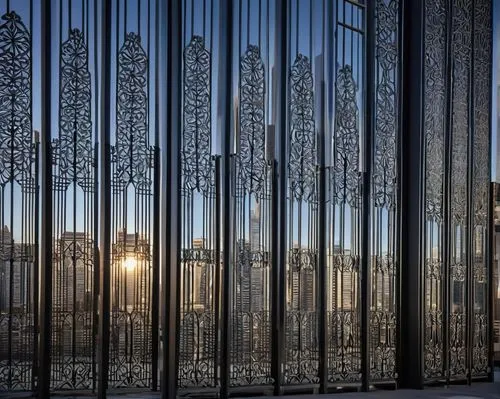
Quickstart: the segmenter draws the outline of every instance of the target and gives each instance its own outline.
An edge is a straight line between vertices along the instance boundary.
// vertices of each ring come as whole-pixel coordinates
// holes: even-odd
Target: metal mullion
[[[493,283],[494,279],[493,264],[494,252],[493,247],[495,240],[495,224],[493,219],[494,211],[493,201],[495,197],[495,183],[491,183],[492,179],[491,169],[488,167],[488,182],[490,182],[488,193],[488,203],[487,224],[485,227],[485,237],[487,250],[486,255],[488,283],[488,300],[487,305],[488,339],[488,363],[489,367],[488,374],[488,381],[493,382],[495,378],[494,371],[494,338],[495,334],[493,320],[494,319],[493,312],[495,308],[494,303],[494,290]],[[493,71],[493,63],[492,58],[493,48],[493,25],[494,23],[493,2],[485,1],[489,3],[490,17],[488,22],[490,30],[489,34],[490,52],[488,55],[488,76],[491,81]],[[492,143],[492,120],[488,117],[488,142]],[[490,165],[492,160],[492,148],[490,144],[488,147],[488,165]],[[493,103],[490,99],[487,109],[488,115],[492,115]],[[488,98],[492,98],[493,85],[489,84],[489,89]],[[473,100],[476,98],[473,94]]]
[[[177,395],[178,375],[178,353],[179,337],[178,333],[179,319],[179,289],[177,279],[180,272],[180,247],[181,243],[178,234],[180,229],[181,217],[179,213],[181,204],[180,148],[181,140],[182,115],[182,7],[179,1],[171,1],[165,5],[167,14],[166,34],[167,48],[162,47],[162,51],[167,51],[168,62],[166,66],[168,90],[166,90],[167,112],[165,129],[163,129],[163,133],[166,137],[167,163],[166,186],[168,190],[166,194],[166,220],[165,233],[166,258],[168,263],[162,280],[163,284],[164,316],[162,324],[163,328],[163,344],[162,399],[173,398]]]
[[[475,15],[476,9],[472,0],[470,4],[471,20],[471,34],[468,95],[469,104],[468,115],[468,128],[467,175],[466,179],[467,183],[466,214],[466,248],[465,252],[466,262],[466,276],[467,281],[466,296],[467,303],[466,308],[466,366],[467,382],[469,386],[472,382],[473,362],[474,328],[475,281],[474,276],[474,263],[475,249],[473,232],[474,222],[474,197],[473,193],[474,187],[474,147],[475,125],[474,113],[475,109],[474,105],[474,54],[475,44],[474,40],[475,22]]]
[[[403,118],[404,112],[403,89],[404,85],[404,76],[403,71],[405,66],[404,57],[404,45],[406,37],[404,26],[405,4],[405,0],[399,0],[397,41],[398,47],[398,59],[396,76],[397,88],[398,114],[397,121],[396,152],[397,156],[396,161],[397,175],[396,198],[396,213],[394,231],[395,229],[395,254],[394,258],[395,262],[397,279],[395,283],[396,321],[396,347],[395,370],[398,376],[396,379],[396,386],[399,387],[401,380],[404,364],[402,360],[403,341],[402,326],[402,311],[403,307],[402,298],[402,261],[403,257],[402,248],[404,224],[402,215],[403,187],[403,178],[405,171],[403,160],[403,134],[404,122]]]
[[[99,282],[100,286],[99,319],[99,336],[100,346],[98,356],[98,398],[105,399],[108,383],[110,331],[110,265],[111,247],[110,242],[111,228],[110,224],[111,184],[110,130],[111,126],[110,107],[111,43],[111,0],[103,0],[101,8],[101,64],[100,123],[100,139],[101,145],[100,152],[102,165],[100,174],[101,182],[99,215],[100,219],[99,231],[100,235],[100,275]]]
[[[41,37],[42,91],[42,137],[41,146],[42,156],[41,160],[42,164],[41,195],[42,217],[41,246],[43,250],[41,257],[41,272],[40,333],[40,349],[39,380],[38,393],[40,397],[49,397],[50,388],[51,352],[51,338],[52,290],[52,164],[51,141],[51,104],[52,84],[51,80],[52,28],[51,0],[44,0],[41,5]]]
[[[368,4],[365,15],[366,43],[366,57],[364,65],[365,69],[364,77],[363,81],[366,93],[365,102],[365,115],[364,138],[365,142],[363,146],[364,150],[363,159],[364,169],[362,172],[362,177],[363,181],[362,186],[362,209],[361,244],[361,355],[362,391],[369,391],[370,371],[370,283],[371,279],[370,270],[371,266],[370,257],[370,234],[371,188],[372,146],[375,123],[375,107],[373,103],[375,100],[375,59],[376,53],[375,44],[375,9],[376,5],[373,1]]]
[[[155,85],[154,93],[155,97],[154,102],[155,115],[154,148],[154,162],[153,213],[154,217],[153,226],[153,241],[152,276],[152,290],[151,294],[152,310],[152,390],[157,391],[159,383],[158,379],[159,351],[159,335],[160,313],[161,308],[159,303],[160,287],[160,235],[161,221],[160,214],[161,210],[160,205],[161,154],[160,150],[159,101],[159,86],[158,88],[159,74],[159,0],[155,0],[155,44],[154,48],[155,58],[155,69],[154,73]],[[148,20],[149,14],[150,1],[148,0]],[[148,38],[150,29],[148,25]]]
[[[445,95],[446,109],[444,133],[444,150],[445,154],[444,165],[443,221],[443,250],[444,254],[442,274],[443,272],[444,290],[441,286],[441,295],[443,299],[442,315],[443,355],[443,374],[448,384],[450,379],[450,368],[449,347],[450,331],[449,327],[450,313],[450,272],[451,246],[450,242],[451,238],[451,226],[452,220],[450,202],[452,195],[452,153],[453,131],[453,98],[454,94],[453,79],[453,67],[454,63],[453,52],[453,11],[452,0],[448,0],[447,4],[446,39],[446,72]]]

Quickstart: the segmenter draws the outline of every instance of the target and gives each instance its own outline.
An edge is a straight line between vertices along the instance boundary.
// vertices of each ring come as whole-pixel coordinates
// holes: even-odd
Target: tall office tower
[[[92,259],[94,247],[91,239],[83,232],[63,232],[57,241],[55,247],[56,249],[53,260],[53,306],[56,311],[83,311],[88,303],[88,294],[91,290],[93,285],[93,274],[91,269],[84,259]]]
[[[260,217],[261,211],[259,202],[257,203],[255,209],[251,211],[250,224],[250,242],[252,251],[258,251],[261,249],[260,240],[260,230],[261,226],[260,221]]]

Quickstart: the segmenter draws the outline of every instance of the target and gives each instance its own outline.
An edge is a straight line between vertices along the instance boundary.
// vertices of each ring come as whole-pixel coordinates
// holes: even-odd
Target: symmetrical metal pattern
[[[31,168],[33,160],[33,149],[31,123],[31,37],[29,32],[19,16],[13,11],[2,16],[2,22],[0,26],[0,71],[1,81],[0,92],[2,103],[0,114],[0,120],[3,136],[0,145],[0,184],[4,185],[14,179],[21,183]]]
[[[326,198],[329,218],[326,225],[328,230],[327,259],[328,286],[327,290],[327,338],[328,352],[327,370],[328,382],[337,385],[345,382],[356,383],[361,380],[362,349],[361,320],[361,227],[362,191],[361,166],[363,137],[361,127],[364,123],[364,68],[357,58],[366,52],[365,39],[366,13],[362,4],[340,1],[338,8],[344,11],[336,14],[335,34],[337,38],[333,60],[335,66],[333,102],[334,108],[333,112],[331,165],[327,174],[328,185]]]
[[[32,93],[32,50],[31,33],[17,13],[9,10],[0,20],[0,391],[29,390],[34,388],[34,370],[37,366],[36,352],[37,348],[36,333],[38,305],[38,267],[36,226],[38,217],[37,202],[38,195],[37,154],[38,146],[33,142],[31,97]]]
[[[290,84],[291,91],[290,118],[291,120],[289,167],[290,190],[294,200],[299,201],[314,201],[315,188],[316,182],[316,139],[314,117],[313,113],[314,105],[313,79],[310,61],[307,57],[299,53],[291,69]]]
[[[271,204],[270,169],[265,160],[265,100],[266,88],[264,64],[261,58],[260,48],[250,44],[240,60],[239,103],[239,119],[237,141],[238,152],[235,161],[235,208],[236,223],[235,227],[234,268],[232,274],[232,293],[230,347],[230,385],[236,386],[272,384],[271,370],[270,267],[270,214]]]
[[[208,192],[213,182],[213,171],[210,151],[211,147],[210,130],[211,113],[210,80],[210,54],[205,47],[203,37],[194,36],[184,52],[184,127],[182,153],[182,165],[184,185],[190,190],[195,189],[203,193]]]
[[[128,389],[157,390],[161,355],[165,372],[161,387],[168,396],[207,394],[225,397],[230,393],[319,389],[321,393],[336,386],[388,383],[413,385],[490,376],[489,240],[490,97],[492,36],[491,0],[426,0],[420,5],[399,0],[251,1],[169,1],[102,1],[60,2],[52,14],[49,0],[43,2],[43,55],[31,44],[38,8],[29,0],[15,13],[11,1],[1,2],[0,39],[0,391],[36,391],[45,398],[50,390],[100,391]],[[38,107],[42,109],[44,154],[38,162]],[[406,371],[404,362],[415,355],[414,370]],[[164,240],[166,262],[160,263],[160,240]],[[38,69],[42,70],[43,91],[37,89]],[[58,15],[59,25],[47,30],[48,23]],[[418,68],[403,63],[403,54],[416,63]],[[165,273],[160,297],[159,267]],[[161,330],[158,325],[160,313],[167,315]],[[158,336],[163,336],[164,347],[158,350]],[[50,48],[59,52],[58,66]],[[400,286],[419,294],[411,297]],[[46,40],[55,31],[60,39]],[[40,200],[46,212],[38,214]],[[404,308],[419,311],[405,315]]]
[[[148,57],[141,44],[141,37],[133,32],[127,34],[118,53],[116,91],[116,146],[111,148],[112,164],[112,193],[111,278],[110,355],[109,382],[111,387],[150,387],[152,377],[152,302],[152,220],[154,149],[148,145]]]
[[[216,237],[215,200],[216,195],[215,178],[215,164],[211,152],[211,54],[205,47],[204,39],[199,36],[194,36],[184,50],[184,66],[183,91],[184,95],[183,118],[183,130],[181,146],[182,184],[182,227],[180,327],[179,325],[180,343],[179,384],[181,388],[215,386],[216,381],[218,298],[216,294],[220,283],[216,278],[216,242],[221,237]]]
[[[54,147],[55,156],[59,161],[59,173],[61,179],[65,178],[68,183],[75,180],[85,192],[88,188],[86,186],[94,177],[92,168],[94,155],[92,141],[91,98],[91,78],[88,66],[88,51],[83,32],[77,29],[71,29],[67,40],[61,44],[60,103],[60,136]]]
[[[336,67],[334,100],[333,141],[332,165],[327,176],[329,183],[327,202],[330,206],[327,225],[330,232],[327,249],[328,275],[327,312],[328,350],[328,379],[330,383],[339,384],[343,382],[355,383],[361,380],[361,299],[360,272],[362,187],[360,142],[362,142],[361,127],[363,123],[363,67],[357,61],[358,54],[364,54],[365,48],[363,39],[366,14],[360,4],[356,5],[340,1],[344,10],[350,6],[350,11],[337,15],[336,28],[337,43],[334,58]]]
[[[54,192],[53,199],[55,214],[53,226],[54,238],[53,264],[52,333],[54,343],[52,347],[52,386],[54,390],[69,389],[93,389],[95,382],[95,354],[97,313],[96,306],[95,267],[96,227],[94,218],[96,194],[95,170],[96,164],[92,142],[91,99],[91,78],[89,70],[88,49],[83,32],[78,29],[70,29],[67,40],[61,43],[60,60],[59,135],[52,143],[53,159],[53,182]]]
[[[449,263],[450,294],[449,321],[449,370],[451,377],[465,377],[467,368],[466,361],[466,335],[467,331],[466,322],[466,312],[468,307],[466,303],[467,261],[466,257],[468,253],[465,243],[467,239],[467,179],[468,159],[469,115],[470,98],[469,93],[471,60],[472,2],[467,0],[453,1],[452,31],[453,81],[453,87],[451,139],[451,153],[450,178],[451,192],[450,205],[451,211],[449,244],[451,248]]]
[[[249,193],[261,196],[265,183],[266,161],[265,163],[265,148],[264,99],[265,91],[264,66],[260,56],[260,49],[256,46],[250,45],[241,60],[240,67],[241,74],[240,91],[240,129],[238,165],[238,169],[239,189]]]
[[[488,305],[488,285],[493,283],[488,280],[488,269],[493,266],[488,264],[488,234],[491,234],[490,229],[491,222],[488,216],[489,201],[490,161],[489,153],[490,143],[490,118],[491,100],[490,95],[492,47],[492,28],[491,24],[492,2],[485,0],[481,0],[474,3],[474,78],[473,84],[474,124],[472,179],[473,188],[472,193],[472,204],[469,210],[472,214],[472,271],[472,297],[473,309],[472,326],[468,326],[472,331],[472,359],[471,375],[476,376],[485,376],[489,371],[488,344],[488,312],[492,311]]]
[[[352,65],[345,65],[339,69],[336,79],[335,126],[335,148],[334,187],[334,196],[337,203],[345,203],[352,207],[357,207],[359,203],[360,188],[359,175],[359,110],[357,102],[357,92],[358,88],[353,76]]]
[[[139,189],[150,185],[151,181],[148,175],[148,171],[151,164],[151,157],[150,150],[147,144],[148,125],[147,108],[147,82],[148,60],[145,52],[141,45],[140,36],[132,32],[127,34],[124,43],[119,52],[118,59],[117,94],[117,127],[116,160],[117,164],[116,177],[124,185],[132,183]]]
[[[318,331],[317,308],[315,293],[317,289],[317,267],[318,263],[317,242],[317,225],[318,209],[316,164],[317,160],[316,133],[314,117],[314,98],[312,70],[310,60],[299,52],[292,66],[290,76],[290,130],[288,140],[289,151],[288,158],[288,175],[289,183],[288,204],[289,212],[288,223],[289,227],[287,269],[286,275],[287,280],[285,329],[284,384],[307,384],[319,382],[318,355]]]
[[[397,301],[398,279],[398,266],[395,261],[397,254],[397,189],[398,183],[397,146],[399,142],[398,116],[399,94],[400,88],[397,82],[400,62],[400,51],[398,43],[400,35],[399,28],[399,0],[377,0],[375,11],[376,11],[376,66],[375,117],[376,117],[373,152],[372,199],[372,254],[371,272],[372,284],[371,302],[372,310],[370,317],[371,353],[370,370],[372,380],[393,380],[397,379],[396,363],[397,355],[396,350],[397,344],[396,333],[398,305]]]
[[[448,11],[444,0],[430,1],[425,1],[425,33],[424,92],[425,99],[423,112],[424,118],[425,162],[425,261],[424,270],[425,276],[424,305],[424,377],[429,379],[443,376],[443,332],[442,328],[443,320],[443,251],[442,247],[443,239],[443,213],[445,136],[446,94],[445,84],[446,78],[446,16]]]

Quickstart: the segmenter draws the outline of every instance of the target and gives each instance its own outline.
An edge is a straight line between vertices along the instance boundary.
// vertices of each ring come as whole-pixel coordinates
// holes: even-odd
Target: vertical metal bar
[[[287,239],[286,235],[287,227],[286,223],[287,217],[287,179],[286,175],[287,167],[286,145],[287,141],[287,110],[288,106],[287,85],[289,52],[288,43],[288,36],[290,28],[288,24],[288,14],[289,0],[276,2],[275,64],[276,72],[274,86],[276,90],[276,136],[278,140],[279,156],[277,168],[278,178],[278,191],[276,200],[278,204],[278,229],[277,266],[278,279],[277,284],[277,320],[273,321],[277,330],[277,339],[274,343],[275,347],[273,358],[275,386],[274,391],[275,395],[282,395],[282,361],[284,337],[285,311],[285,277],[284,272],[286,267]]]
[[[92,391],[95,392],[97,381],[97,348],[99,329],[99,315],[98,311],[99,301],[100,273],[100,265],[99,250],[98,233],[99,213],[98,215],[99,199],[99,133],[99,122],[98,118],[99,112],[99,103],[95,95],[94,110],[94,125],[95,133],[94,156],[94,204],[93,209],[94,213],[93,226],[93,260],[94,264],[93,287],[93,303],[92,307],[93,313],[93,324],[92,375]],[[94,10],[93,16],[94,54],[94,87],[95,93],[97,93],[99,81],[98,50],[98,13],[97,0],[94,0],[93,6]]]
[[[488,201],[487,229],[486,234],[487,251],[486,255],[488,286],[487,292],[488,298],[487,302],[488,342],[488,363],[489,367],[488,374],[488,382],[494,382],[494,339],[495,335],[494,330],[494,317],[493,313],[494,309],[494,289],[493,285],[494,277],[493,269],[495,237],[494,213],[494,207],[493,203],[496,199],[496,195],[494,189],[496,184],[492,183],[491,168],[488,169],[488,179],[490,186]],[[490,28],[490,37],[488,38],[490,43],[490,53],[488,54],[489,76],[491,81],[493,69],[493,37],[494,15],[494,7],[493,2],[489,2],[490,18],[489,24]],[[489,117],[488,126],[488,139],[489,147],[487,165],[491,165],[492,157],[492,119]],[[489,84],[489,100],[488,115],[492,115],[493,109],[492,96],[493,84]]]
[[[163,323],[163,360],[162,399],[176,398],[177,388],[178,338],[179,313],[178,309],[179,297],[178,280],[180,264],[180,239],[179,235],[181,218],[180,214],[181,192],[181,173],[180,143],[182,124],[182,9],[181,1],[169,1],[167,5],[167,87],[167,118],[166,145],[167,152],[166,197],[166,240],[165,245],[168,265],[163,282],[163,294],[165,302],[165,311]]]
[[[318,223],[318,283],[319,339],[319,371],[320,393],[326,393],[328,386],[328,343],[327,302],[328,298],[327,285],[328,281],[327,266],[327,228],[326,221],[327,217],[326,190],[327,186],[326,181],[326,174],[327,172],[325,160],[326,147],[326,139],[325,118],[321,116],[321,121],[319,139],[319,188],[318,192],[319,196]],[[323,80],[320,87],[321,88],[320,99],[321,103],[320,110],[320,114],[324,116],[326,109],[325,105],[326,93],[326,86]],[[322,75],[321,79],[325,78]]]
[[[487,318],[488,322],[488,382],[494,382],[494,318],[493,312],[494,308],[494,293],[495,293],[493,285],[494,280],[493,265],[494,260],[493,255],[494,252],[493,247],[495,244],[494,234],[495,224],[493,216],[495,193],[495,183],[491,181],[491,174],[490,179],[489,196],[487,233],[486,237],[487,241],[487,254],[486,258],[488,270],[487,268],[488,288],[487,292],[488,298],[487,300],[488,312]],[[490,132],[489,143],[491,143],[491,126],[488,132]],[[491,161],[491,144],[490,149],[489,158]],[[491,109],[489,114],[491,116]]]
[[[280,291],[281,281],[283,278],[279,264],[278,247],[279,249],[279,238],[280,234],[271,234],[272,269],[271,273],[272,295],[271,301],[272,311],[271,317],[272,323],[272,375],[274,379],[274,395],[280,395],[281,359],[280,343],[281,332],[279,320],[280,312]],[[273,153],[272,164],[271,197],[272,199],[271,205],[272,231],[278,232],[279,201],[278,178],[278,165]]]
[[[155,97],[154,102],[155,122],[154,143],[155,147],[154,162],[154,177],[153,230],[153,264],[152,287],[152,384],[152,390],[157,392],[158,386],[158,366],[159,344],[159,318],[160,310],[159,301],[160,279],[160,227],[161,223],[160,210],[160,187],[161,169],[159,129],[159,49],[159,0],[155,0],[155,45],[154,49],[155,59],[154,69],[155,83]],[[150,11],[148,1],[148,21]],[[150,35],[148,34],[148,46],[149,44]],[[150,32],[150,26],[148,26],[148,33]]]
[[[39,164],[40,154],[40,140],[39,131],[34,131],[35,141],[35,183],[35,211],[34,234],[34,245],[33,282],[33,315],[34,319],[33,323],[34,327],[33,336],[33,353],[32,376],[32,391],[35,391],[36,387],[36,378],[38,374],[38,359],[39,355],[38,350],[38,336],[40,332],[39,323],[39,310],[38,306],[39,302],[39,268],[40,264],[39,259],[39,253],[40,249],[39,240],[39,232],[40,228],[39,219],[39,204],[40,200],[39,195],[40,191],[39,178],[40,168]]]
[[[111,41],[111,0],[103,0],[101,11],[101,66],[100,97],[100,148],[101,160],[100,211],[99,209],[100,223],[99,227],[100,235],[100,284],[99,291],[100,295],[99,312],[99,340],[100,344],[98,358],[98,399],[105,399],[108,382],[110,335],[110,243],[111,225],[110,227],[111,184],[110,130],[111,126],[110,109]]]
[[[410,0],[402,0],[404,4],[404,22],[405,32],[403,54],[403,64],[406,68],[403,72],[403,115],[401,119],[403,123],[402,148],[403,171],[400,190],[402,194],[401,214],[406,216],[402,225],[401,254],[401,264],[406,265],[401,270],[401,289],[404,294],[401,298],[401,326],[402,336],[401,371],[401,386],[405,388],[421,388],[423,373],[423,336],[422,332],[423,322],[423,271],[424,259],[423,248],[424,226],[423,222],[425,183],[423,124],[423,84],[425,13],[425,1],[419,2]]]
[[[223,234],[222,238],[223,244],[222,264],[223,270],[222,297],[221,344],[221,352],[220,367],[221,371],[220,382],[220,397],[224,399],[228,397],[229,392],[230,342],[230,325],[231,291],[232,260],[231,233],[232,220],[231,169],[231,126],[232,103],[231,99],[232,69],[232,46],[231,39],[233,32],[233,11],[232,0],[220,0],[220,27],[219,44],[220,52],[226,59],[222,58],[220,72],[221,78],[219,82],[222,114],[221,119],[224,123],[221,127],[223,140],[222,157],[222,202],[223,206],[222,215]]]
[[[97,381],[97,375],[98,371],[97,364],[97,348],[99,332],[99,310],[98,312],[99,300],[100,274],[100,262],[98,236],[97,232],[99,220],[98,205],[99,207],[99,161],[99,145],[98,147],[97,136],[94,151],[94,160],[95,164],[94,173],[94,216],[93,227],[94,231],[93,238],[94,239],[93,258],[94,265],[92,309],[93,313],[93,333],[92,340],[93,344],[92,353],[92,392],[95,392]],[[96,108],[95,117],[97,121],[98,112],[97,111],[98,105],[96,100]],[[98,78],[96,74],[95,80],[97,89]],[[97,126],[96,125],[96,137],[98,131]],[[97,57],[95,57],[95,62],[97,62]]]
[[[42,86],[41,117],[42,121],[41,160],[42,167],[41,186],[42,227],[41,234],[41,286],[40,309],[40,354],[38,395],[42,398],[49,397],[50,388],[51,352],[51,323],[52,301],[52,179],[51,128],[51,96],[52,92],[51,69],[52,14],[50,0],[44,0],[41,5],[41,50]]]
[[[365,100],[364,155],[362,153],[364,169],[362,173],[362,215],[361,238],[361,362],[362,382],[361,389],[365,392],[369,391],[370,369],[369,331],[370,315],[370,295],[371,291],[370,286],[371,275],[370,270],[370,224],[371,194],[370,189],[371,183],[372,139],[374,132],[374,89],[375,79],[374,75],[375,65],[375,43],[376,39],[375,24],[375,12],[376,2],[372,1],[367,4],[365,20],[365,31],[366,51],[364,85],[366,94]]]
[[[474,183],[473,179],[474,173],[474,140],[475,134],[474,111],[474,39],[475,17],[475,7],[470,0],[471,22],[471,46],[469,78],[469,113],[468,117],[469,121],[467,165],[468,163],[467,171],[466,226],[466,260],[467,280],[466,331],[466,351],[467,383],[470,385],[472,381],[473,359],[474,329],[474,297],[475,293],[474,280],[474,242],[473,238],[474,216],[474,202],[473,191]]]
[[[221,261],[221,183],[221,157],[216,155],[215,160],[215,294],[214,292],[215,300],[215,324],[217,332],[217,336],[215,340],[215,346],[214,351],[215,357],[214,362],[214,386],[217,386],[219,382],[219,368],[220,364],[219,351],[220,350],[219,345],[221,332],[219,328],[220,326],[220,320],[221,300],[220,296],[221,290],[221,270],[222,266]]]
[[[453,17],[452,0],[448,0],[447,11],[448,9],[446,24],[446,78],[445,97],[446,105],[445,128],[445,134],[444,184],[443,217],[443,251],[444,255],[443,264],[443,307],[442,311],[443,345],[443,374],[448,385],[450,376],[450,364],[449,349],[450,330],[449,326],[450,314],[450,282],[451,236],[450,231],[451,217],[450,200],[452,199],[451,176],[453,132],[453,83],[452,79],[453,67],[453,47],[452,43],[453,31]]]
[[[152,279],[152,291],[151,295],[152,299],[152,374],[152,391],[157,391],[158,387],[158,373],[159,335],[159,283],[160,275],[159,271],[160,265],[160,259],[159,255],[160,245],[160,149],[156,141],[154,149],[154,178],[153,187],[154,193],[153,202],[153,228]],[[157,120],[159,111],[157,98],[155,98],[155,112],[156,126],[158,126]],[[158,58],[157,53],[159,52],[155,51],[155,57]],[[154,92],[158,92],[157,86]],[[159,81],[156,77],[155,82]],[[158,68],[156,67],[155,75]]]
[[[403,78],[403,71],[406,65],[403,58],[403,48],[406,36],[404,23],[405,5],[405,0],[399,0],[398,23],[398,56],[399,62],[397,74],[397,81],[398,93],[396,94],[398,103],[397,134],[396,138],[397,154],[396,168],[397,170],[397,189],[396,225],[397,227],[395,253],[395,260],[397,280],[395,288],[396,290],[396,304],[397,308],[396,319],[396,371],[398,376],[396,381],[397,387],[401,384],[402,369],[405,365],[402,361],[402,347],[403,332],[401,327],[402,313],[402,288],[401,284],[402,280],[402,243],[403,239],[402,234],[404,227],[402,215],[402,201],[403,197],[402,188],[403,185],[402,180],[404,173],[404,166],[402,157],[404,149],[402,145],[403,141],[403,128],[404,124],[403,115],[403,87],[404,83]]]

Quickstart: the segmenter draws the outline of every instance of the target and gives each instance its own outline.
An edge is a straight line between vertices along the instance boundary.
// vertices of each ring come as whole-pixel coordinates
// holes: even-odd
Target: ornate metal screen
[[[21,9],[12,9],[8,1],[6,7],[0,9],[0,118],[0,391],[34,390],[37,362],[38,288],[38,223],[38,134],[32,134],[32,17],[29,3],[15,4]]]
[[[59,90],[58,133],[52,142],[53,184],[53,243],[52,354],[51,383],[54,390],[69,389],[91,389],[95,388],[97,315],[96,259],[97,253],[97,204],[96,147],[94,143],[95,99],[94,90],[96,83],[92,81],[89,45],[89,1],[64,7],[60,1],[59,46]]]
[[[372,152],[372,177],[371,224],[372,228],[371,245],[371,279],[372,283],[370,325],[370,376],[373,381],[390,380],[394,381],[397,377],[396,362],[398,307],[399,274],[398,251],[399,200],[398,195],[399,171],[399,118],[400,90],[399,77],[401,60],[400,39],[400,0],[377,0],[375,10],[375,79],[376,85],[374,105],[375,109],[375,121]]]
[[[218,195],[216,162],[213,153],[212,94],[214,83],[212,79],[212,61],[214,34],[213,20],[209,18],[214,6],[212,2],[202,2],[192,0],[183,2],[184,18],[183,89],[183,127],[181,139],[181,165],[182,177],[181,200],[181,237],[180,312],[179,339],[179,366],[178,383],[181,388],[206,387],[216,387],[218,383],[217,367],[218,363],[218,331],[220,291],[220,236],[217,222],[216,196]]]
[[[113,79],[115,84],[114,96],[115,100],[114,112],[115,120],[114,133],[115,145],[111,147],[111,266],[110,352],[109,385],[113,387],[151,387],[153,377],[152,360],[158,344],[152,341],[152,298],[153,284],[159,284],[152,279],[154,267],[159,267],[153,264],[153,216],[154,196],[159,196],[154,190],[155,149],[150,144],[151,129],[150,120],[150,61],[149,57],[152,29],[150,22],[152,10],[149,2],[117,2],[113,3],[115,7],[115,56],[112,62],[116,69]]]
[[[442,1],[426,3],[424,122],[426,145],[426,203],[425,320],[425,345],[424,378],[429,381],[439,379],[466,380],[474,375],[485,376],[488,371],[486,342],[488,338],[488,322],[486,318],[487,266],[486,234],[488,227],[488,201],[489,161],[487,141],[489,124],[486,114],[489,106],[489,95],[485,82],[490,80],[489,68],[485,62],[491,51],[489,13],[489,3],[474,4],[469,0],[455,0],[449,3]],[[447,71],[447,67],[451,72],[451,81]],[[449,113],[451,120],[445,119]]]
[[[315,90],[313,75],[314,55],[313,40],[314,29],[313,22],[314,9],[312,4],[302,4],[298,1],[292,1],[290,12],[293,22],[290,34],[291,58],[291,66],[289,74],[289,117],[288,139],[282,149],[287,151],[287,180],[288,184],[287,201],[288,222],[287,237],[286,287],[285,345],[283,378],[285,384],[304,384],[317,383],[319,379],[318,356],[318,315],[317,311],[318,241],[318,143],[315,119]],[[303,32],[308,32],[307,40],[298,39]],[[314,75],[318,80],[323,77]]]
[[[472,171],[472,205],[468,211],[472,213],[471,222],[471,230],[472,242],[471,246],[472,290],[472,297],[471,301],[473,307],[471,325],[467,326],[472,334],[472,355],[471,376],[476,377],[484,376],[491,371],[488,361],[488,350],[489,341],[493,338],[488,336],[489,323],[488,314],[492,312],[489,306],[488,292],[492,292],[488,286],[494,283],[489,280],[489,269],[494,265],[488,264],[488,253],[493,250],[488,248],[488,234],[490,234],[491,216],[488,211],[490,198],[489,191],[489,181],[490,157],[484,156],[490,152],[489,142],[491,101],[489,89],[491,82],[492,27],[491,23],[492,3],[486,0],[476,1],[473,8],[474,28],[473,44],[474,52],[473,84],[474,136],[472,147],[473,156]]]
[[[471,101],[469,93],[471,61],[471,35],[472,9],[469,1],[453,1],[453,30],[452,34],[453,48],[453,100],[451,149],[452,155],[450,168],[451,202],[450,228],[448,240],[450,246],[449,271],[450,286],[449,324],[450,328],[449,337],[450,358],[449,362],[450,374],[455,377],[465,376],[467,368],[466,360],[467,306],[466,300],[468,291],[467,285],[467,248],[466,244],[468,235],[467,217],[468,135],[470,127],[469,118],[469,105]]]
[[[336,22],[335,26],[337,39],[335,43],[334,60],[335,91],[334,96],[334,118],[331,163],[329,178],[329,217],[327,225],[331,231],[327,248],[329,289],[328,296],[328,378],[331,383],[359,381],[361,361],[360,288],[360,254],[361,202],[360,147],[362,139],[363,109],[363,69],[365,8],[363,4],[340,0],[335,7]]]
[[[443,280],[444,268],[443,264],[444,216],[443,210],[445,145],[446,93],[445,83],[446,79],[446,28],[447,2],[443,0],[425,2],[425,33],[424,93],[425,97],[424,109],[425,159],[425,247],[424,251],[425,267],[424,310],[424,374],[425,378],[441,377],[443,373]]]
[[[269,16],[269,2],[253,1],[238,1],[234,13],[239,16],[239,25],[236,25],[238,66],[235,76],[238,82],[235,106],[236,110],[235,121],[235,153],[233,162],[235,219],[233,245],[234,263],[232,274],[230,352],[230,385],[235,386],[272,384],[271,367],[271,295],[270,287],[271,267],[271,221],[270,217],[271,205],[271,168],[266,157],[266,138],[269,133],[267,126],[269,107],[269,36],[263,23]]]
[[[157,391],[160,372],[166,395],[227,395],[314,390],[324,393],[345,386],[414,385],[492,378],[490,307],[490,167],[491,1],[487,0],[313,0],[68,0],[0,0],[0,392],[37,391],[40,398],[60,390],[105,394],[107,390]],[[39,154],[38,126],[44,151]]]

